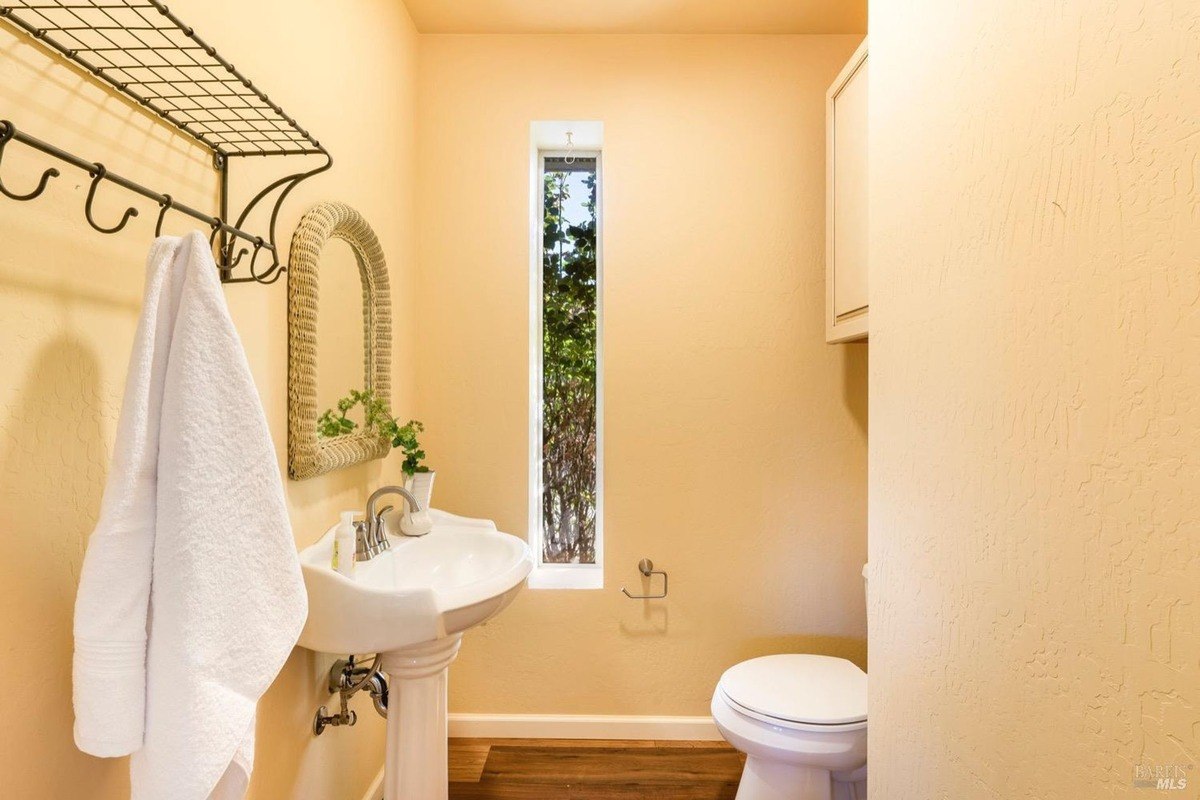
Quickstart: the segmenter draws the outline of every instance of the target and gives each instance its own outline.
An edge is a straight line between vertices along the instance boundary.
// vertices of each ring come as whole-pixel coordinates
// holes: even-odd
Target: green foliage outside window
[[[596,172],[576,173],[547,171],[544,175],[543,263],[542,267],[543,305],[542,499],[543,561],[550,563],[594,563],[596,522],[597,368],[597,262]],[[568,220],[563,214],[573,189],[583,190],[583,219]]]

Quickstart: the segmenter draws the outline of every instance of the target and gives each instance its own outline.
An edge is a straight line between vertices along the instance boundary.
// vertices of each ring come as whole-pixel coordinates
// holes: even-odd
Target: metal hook
[[[99,184],[104,180],[107,170],[101,163],[93,163],[93,169],[89,173],[93,179],[88,194],[85,207],[85,215],[90,225],[99,232],[110,234],[121,231],[132,217],[137,217],[138,209],[130,207],[126,209],[119,223],[109,229],[97,224],[92,214],[92,207]]]
[[[173,206],[173,199],[170,194],[165,194],[159,204],[160,210],[155,229],[155,238],[161,236],[161,232],[164,220],[167,213]]]
[[[574,163],[575,161],[574,151],[575,145],[573,141],[573,132],[567,130],[566,134],[567,142],[567,154],[564,159],[564,163],[569,165]]]
[[[276,253],[271,265],[261,274],[257,271],[256,266],[257,257],[266,244],[263,238],[260,236],[255,238],[255,251],[249,267],[251,279],[263,285],[268,285],[277,281],[287,269],[280,264]]]
[[[254,248],[249,268],[252,276],[255,275],[255,265],[260,252],[264,246],[264,241],[261,236],[256,236],[254,243]]]
[[[219,232],[222,230],[223,222],[219,217],[216,217],[211,225],[212,231],[209,240],[210,248],[214,246],[215,240]]]
[[[15,193],[4,186],[0,179],[0,193],[14,200],[24,201],[34,199],[44,192],[50,179],[59,176],[60,172],[55,168],[51,168],[44,171],[36,188],[32,191],[26,194]],[[15,126],[7,120],[0,120],[0,160],[2,160],[5,146],[16,134]]]
[[[281,264],[277,252],[272,251],[272,256],[271,263],[263,267],[261,273],[252,261],[250,268],[250,276],[245,280],[252,280],[262,285],[269,285],[278,281],[287,270],[286,266]],[[265,244],[263,249],[270,249]]]
[[[243,258],[250,251],[246,248],[241,248],[238,252],[236,257],[231,257],[236,243],[236,238],[231,240],[229,245],[225,252],[225,256],[227,260],[225,267],[227,269],[231,269],[237,266]]]
[[[666,572],[661,570],[655,570],[652,560],[644,557],[638,564],[638,569],[641,574],[648,578],[655,574],[663,575],[663,590],[661,594],[653,595],[634,595],[624,588],[621,591],[628,597],[632,599],[661,599],[666,597],[668,592],[668,577]]]
[[[262,277],[256,277],[255,280],[262,285],[270,285],[278,281],[287,271],[287,267],[283,265],[276,259],[272,266],[272,270]]]

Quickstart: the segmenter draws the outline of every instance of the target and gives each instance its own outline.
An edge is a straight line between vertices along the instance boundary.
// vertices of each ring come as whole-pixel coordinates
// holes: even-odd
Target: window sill
[[[594,590],[603,588],[603,569],[601,564],[578,565],[574,564],[537,564],[528,577],[528,586],[532,589],[575,589]]]

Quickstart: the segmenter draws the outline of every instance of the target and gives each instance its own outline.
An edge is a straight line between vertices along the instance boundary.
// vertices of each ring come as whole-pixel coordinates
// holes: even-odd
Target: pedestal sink
[[[447,752],[447,668],[456,656],[464,632],[502,611],[520,590],[534,563],[525,541],[496,530],[491,521],[470,519],[432,510],[433,530],[421,538],[389,536],[392,547],[369,561],[358,563],[353,579],[344,577],[331,569],[333,528],[299,555],[309,600],[309,615],[299,643],[308,649],[333,654],[378,653],[390,683],[384,787],[386,800],[446,800],[448,793]]]

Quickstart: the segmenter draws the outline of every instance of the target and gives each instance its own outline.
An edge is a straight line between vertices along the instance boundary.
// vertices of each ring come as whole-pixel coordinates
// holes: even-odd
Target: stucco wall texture
[[[949,798],[1074,800],[1131,796],[1198,796],[1200,751],[1200,270],[1200,6],[1192,2],[956,2],[871,3],[871,311],[869,503],[872,796],[891,800]],[[1191,780],[1187,791],[1159,794],[1134,790],[1133,771],[1138,765],[1182,765]]]

